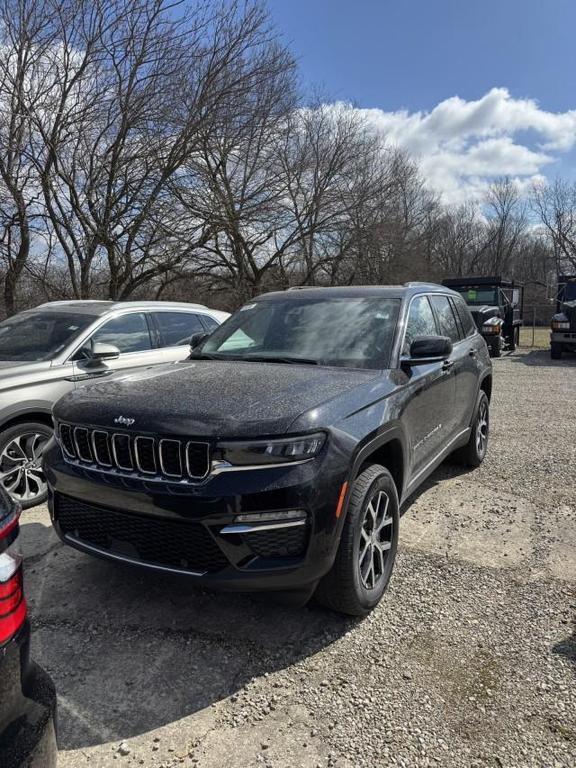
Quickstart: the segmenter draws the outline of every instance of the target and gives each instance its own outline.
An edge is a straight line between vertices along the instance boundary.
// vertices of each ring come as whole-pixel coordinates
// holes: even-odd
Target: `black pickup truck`
[[[466,302],[473,316],[479,331],[485,339],[492,357],[500,357],[502,350],[514,351],[518,345],[523,313],[523,288],[522,284],[496,276],[481,277],[473,276],[445,279],[442,284],[460,293]]]
[[[378,603],[390,578],[396,552],[400,506],[444,459],[453,454],[469,466],[479,466],[487,451],[492,371],[487,349],[460,294],[439,286],[418,283],[395,287],[314,288],[263,295],[247,304],[193,349],[188,360],[83,388],[61,399],[54,409],[55,437],[44,453],[51,515],[55,529],[64,542],[88,553],[153,569],[185,574],[201,585],[248,591],[286,591],[304,603],[313,593],[330,608],[354,615],[365,615]]]
[[[551,320],[551,359],[561,359],[563,352],[576,352],[576,275],[559,275],[558,282],[556,313]]]

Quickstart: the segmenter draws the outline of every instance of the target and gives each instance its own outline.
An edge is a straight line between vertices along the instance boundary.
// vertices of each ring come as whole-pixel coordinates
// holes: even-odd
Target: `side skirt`
[[[409,497],[425,480],[451,453],[467,443],[471,432],[471,427],[467,427],[452,438],[452,440],[424,467],[412,478],[406,488],[401,501],[401,506]]]

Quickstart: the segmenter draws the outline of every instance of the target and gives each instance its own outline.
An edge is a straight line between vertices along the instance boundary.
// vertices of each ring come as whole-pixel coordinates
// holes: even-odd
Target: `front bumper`
[[[116,476],[91,467],[79,466],[65,460],[58,445],[53,440],[45,453],[45,470],[49,487],[49,507],[55,530],[65,543],[96,556],[125,562],[150,569],[187,575],[201,585],[236,591],[269,591],[311,589],[331,567],[337,550],[341,522],[335,514],[342,485],[346,478],[347,465],[341,450],[333,445],[315,459],[299,465],[238,471],[215,476],[206,483],[194,485]],[[236,517],[249,513],[266,513],[267,523],[239,524]],[[304,522],[282,518],[282,512],[299,511],[305,514]]]
[[[551,342],[558,344],[566,345],[572,348],[576,348],[576,331],[552,331],[550,335]]]
[[[501,333],[496,334],[492,333],[483,333],[481,330],[480,333],[481,335],[486,342],[488,346],[493,346],[497,344],[504,344],[504,338]]]
[[[0,725],[0,767],[8,768],[55,768],[57,760],[56,731],[56,693],[52,682],[48,675],[29,658],[30,625],[27,621],[18,634],[0,650],[0,714],[2,718]]]

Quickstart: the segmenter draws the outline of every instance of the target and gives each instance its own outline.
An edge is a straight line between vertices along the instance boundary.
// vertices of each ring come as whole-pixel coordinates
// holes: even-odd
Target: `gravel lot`
[[[27,591],[34,621],[33,654],[53,676],[59,692],[61,768],[109,766],[198,767],[405,766],[575,767],[576,755],[576,357],[552,364],[546,351],[522,351],[495,361],[491,444],[485,465],[470,474],[445,464],[406,506],[401,533],[401,551],[390,589],[377,611],[364,621],[344,620],[315,606],[296,611],[245,598],[194,591],[186,581],[166,578],[95,560],[60,545],[51,530],[45,508],[25,512],[22,525],[27,562]]]

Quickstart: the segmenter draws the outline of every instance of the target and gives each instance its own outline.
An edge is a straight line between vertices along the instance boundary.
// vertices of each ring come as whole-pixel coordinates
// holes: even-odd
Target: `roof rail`
[[[327,286],[318,286],[304,285],[300,285],[298,286],[292,286],[286,289],[286,290],[291,291],[299,290],[314,289],[321,288]]]
[[[412,281],[410,282],[404,283],[404,287],[411,288],[415,287],[436,288],[443,287],[436,283],[425,281]]]
[[[108,303],[112,300],[102,299],[67,299],[65,300],[56,300],[47,302],[37,305],[37,308],[46,306],[51,305],[66,305],[72,303]]]

